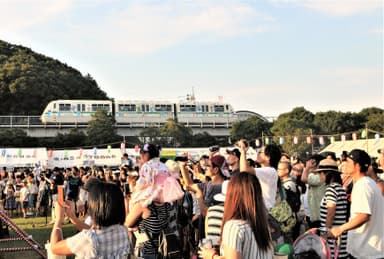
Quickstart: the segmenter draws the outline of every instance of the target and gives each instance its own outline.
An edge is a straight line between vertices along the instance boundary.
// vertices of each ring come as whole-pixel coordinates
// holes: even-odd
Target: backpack
[[[286,199],[286,191],[282,186],[281,182],[279,180],[278,185],[278,194],[276,195],[280,196],[280,202],[276,203],[270,210],[269,213],[279,224],[281,232],[286,233],[291,232],[295,225],[296,225],[296,221],[295,212],[294,214],[291,207],[289,204]]]
[[[296,219],[292,210],[290,206],[286,200],[282,200],[280,203],[275,205],[269,212],[269,213],[272,217],[276,219],[276,220],[279,224],[280,228],[283,233],[287,233],[291,231],[296,224]]]
[[[292,210],[295,213],[299,211],[301,206],[300,193],[299,189],[295,189],[298,190],[295,192],[289,189],[285,189],[286,195],[286,199]]]

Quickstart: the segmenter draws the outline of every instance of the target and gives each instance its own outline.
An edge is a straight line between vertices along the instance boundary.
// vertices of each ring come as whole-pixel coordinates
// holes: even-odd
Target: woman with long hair
[[[272,258],[273,254],[273,247],[268,225],[267,211],[263,200],[260,183],[256,176],[242,172],[231,177],[228,186],[224,207],[224,212],[220,243],[220,256],[214,248],[210,249],[201,249],[200,256],[205,259],[216,258],[225,258],[238,259],[255,258],[259,259],[264,258]]]

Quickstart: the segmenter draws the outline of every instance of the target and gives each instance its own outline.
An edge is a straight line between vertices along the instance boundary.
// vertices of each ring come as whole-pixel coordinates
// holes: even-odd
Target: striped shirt
[[[170,203],[166,203],[160,206],[156,206],[152,204],[147,207],[151,212],[149,218],[143,219],[139,222],[138,229],[139,233],[146,233],[150,240],[148,240],[142,244],[140,244],[141,248],[141,254],[146,255],[157,254],[159,243],[159,235],[163,228],[164,230],[168,223],[168,212],[170,208]]]
[[[342,186],[337,183],[331,183],[326,189],[325,194],[321,202],[320,210],[321,222],[321,226],[325,226],[326,222],[327,214],[327,203],[330,202],[336,205],[336,209],[334,218],[332,226],[339,226],[343,224],[347,221],[347,202],[348,204],[346,193]],[[343,233],[341,237],[341,243],[339,249],[338,258],[347,258],[346,244],[347,246],[347,233]],[[334,239],[327,239],[328,245],[332,252],[332,259],[334,256]]]
[[[224,225],[222,241],[221,245],[224,245],[230,248],[235,250],[241,254],[241,258],[269,259],[271,259],[273,255],[273,251],[271,248],[267,251],[261,251],[258,247],[254,234],[250,226],[246,221],[242,220],[229,220]],[[221,254],[225,256],[222,249]]]
[[[215,240],[219,240],[221,232],[221,228],[224,211],[224,203],[220,204],[209,207],[207,212],[206,219],[206,225],[205,232],[206,230],[205,236],[210,239]]]

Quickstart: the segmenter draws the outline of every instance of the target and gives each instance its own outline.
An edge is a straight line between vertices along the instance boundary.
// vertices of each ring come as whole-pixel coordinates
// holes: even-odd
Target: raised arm
[[[239,142],[238,140],[238,146],[241,154],[240,157],[240,172],[246,172],[251,174],[255,174],[255,169],[252,167],[248,165],[247,159],[246,155],[248,148],[245,144],[245,142],[240,140]]]

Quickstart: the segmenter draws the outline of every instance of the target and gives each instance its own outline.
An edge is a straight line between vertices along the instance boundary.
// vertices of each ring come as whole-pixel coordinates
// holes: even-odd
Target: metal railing
[[[86,123],[51,123],[43,124],[40,119],[40,116],[9,115],[7,116],[2,115],[4,116],[0,116],[0,128],[59,128],[85,128],[89,125]],[[199,121],[199,122],[194,121],[190,122],[188,121],[184,121],[180,123],[187,127],[196,128],[229,128],[233,125],[230,121],[226,121],[216,122],[212,120],[208,122]],[[163,126],[165,122],[155,122],[142,121],[138,122],[115,123],[117,128],[138,128],[159,127]]]

